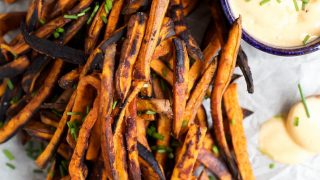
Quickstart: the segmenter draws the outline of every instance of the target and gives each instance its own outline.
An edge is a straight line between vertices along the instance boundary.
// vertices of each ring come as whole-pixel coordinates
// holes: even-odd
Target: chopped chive
[[[117,101],[114,101],[112,106],[112,110],[114,110],[117,104]]]
[[[281,0],[275,0],[279,3],[281,3]]]
[[[206,94],[204,98],[207,99],[211,98],[210,97],[210,96]]]
[[[105,2],[104,7],[104,9],[107,15],[108,13],[109,15],[109,10],[107,4]]]
[[[302,10],[305,10],[305,6],[309,3],[309,0],[302,0]]]
[[[62,117],[62,114],[55,109],[52,109],[51,112],[53,112],[56,116],[61,117]]]
[[[299,7],[297,1],[298,0],[293,0],[294,6],[296,11],[299,11]]]
[[[155,131],[152,135],[152,137],[158,140],[164,140],[164,136],[156,132]]]
[[[168,72],[169,71],[165,68],[162,68],[162,74],[165,78],[167,76]]]
[[[156,114],[156,112],[154,111],[149,110],[145,112],[145,114],[152,115]]]
[[[66,174],[64,169],[60,163],[59,168],[59,170],[61,177],[64,177]]]
[[[64,15],[64,18],[69,19],[78,19],[78,16],[76,15],[66,15],[68,14]]]
[[[101,16],[102,21],[106,24],[107,24],[107,20],[106,16]]]
[[[86,107],[86,115],[88,115],[90,111],[90,106],[88,104]]]
[[[44,172],[40,169],[34,169],[33,172],[36,173],[42,173]]]
[[[231,125],[235,125],[236,122],[234,117],[231,121]]]
[[[299,117],[295,117],[294,120],[294,126],[297,126],[295,127],[299,126]]]
[[[209,175],[209,180],[216,180],[216,179],[213,175]]]
[[[41,19],[37,20],[41,23],[40,24],[44,25],[46,23],[45,20]]]
[[[172,152],[170,153],[169,153],[168,157],[169,159],[173,159],[174,158],[174,154]]]
[[[188,126],[188,120],[183,120],[182,125],[183,128]]]
[[[70,116],[77,115],[81,116],[83,114],[80,112],[67,112],[67,115]]]
[[[160,84],[162,91],[166,91],[166,85],[163,79],[160,79]]]
[[[76,140],[77,140],[77,134],[79,130],[79,129],[78,125],[76,121],[72,122],[71,121],[67,122],[67,125],[73,138]]]
[[[14,88],[14,86],[11,80],[8,78],[7,80],[6,78],[8,88],[11,90],[15,89]]]
[[[153,126],[149,127],[147,130],[147,134],[150,136],[152,136],[153,133],[156,132],[156,128]]]
[[[19,103],[20,97],[18,96],[13,97],[10,101],[11,106],[12,105],[17,103],[18,101]]]
[[[261,2],[260,0],[260,4],[259,2],[260,6],[261,6],[269,2],[271,0],[262,0]]]
[[[15,159],[11,152],[9,150],[5,149],[3,151],[4,154],[10,161]]]
[[[299,82],[298,87],[299,91],[301,99],[302,99],[302,102],[304,106],[306,113],[307,117],[310,118],[310,115],[308,107],[306,101],[305,97],[302,90],[301,84]]]
[[[88,20],[87,19],[87,24],[90,24],[93,18],[97,12],[99,8],[99,4],[96,4]]]
[[[64,33],[64,29],[61,27],[60,27],[55,30],[59,33]]]
[[[158,149],[157,152],[160,153],[166,153],[166,150],[164,149]]]
[[[213,153],[217,155],[219,154],[219,150],[217,146],[215,144],[212,148]]]
[[[105,4],[109,11],[112,9],[113,4],[111,3],[113,3],[112,0],[106,0],[106,3]]]
[[[92,7],[89,7],[85,9],[80,13],[85,13],[89,11],[91,8]]]
[[[303,41],[303,45],[306,45],[309,39],[310,39],[310,35],[306,35]]]
[[[76,15],[79,17],[86,15],[84,14],[86,13],[82,12]]]
[[[273,169],[275,166],[275,164],[274,163],[270,163],[269,165],[269,169]]]
[[[14,165],[10,163],[6,163],[6,165],[10,168],[14,170],[15,168],[15,166]]]
[[[59,38],[60,34],[58,32],[54,32],[53,35],[55,39]]]

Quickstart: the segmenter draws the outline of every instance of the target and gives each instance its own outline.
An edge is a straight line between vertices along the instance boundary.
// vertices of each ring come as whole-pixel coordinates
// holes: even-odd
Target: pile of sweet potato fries
[[[0,143],[4,143],[19,132],[24,143],[37,142],[43,146],[36,155],[29,151],[34,156],[36,165],[40,168],[48,168],[47,179],[135,179],[209,179],[216,178],[225,180],[232,179],[252,180],[254,177],[248,157],[246,142],[242,121],[246,114],[238,103],[237,86],[233,81],[240,76],[234,74],[234,69],[239,66],[247,82],[248,92],[253,93],[252,79],[246,56],[240,46],[241,34],[241,17],[230,26],[225,20],[218,1],[178,0],[99,0],[33,0],[26,12],[11,12],[0,15],[0,97]],[[196,41],[186,25],[185,19],[200,3],[206,3],[210,10],[212,17],[203,41],[200,46]],[[210,99],[211,106],[212,124],[207,115],[203,103],[204,99]],[[20,29],[20,33],[9,42],[3,38],[10,30]]]

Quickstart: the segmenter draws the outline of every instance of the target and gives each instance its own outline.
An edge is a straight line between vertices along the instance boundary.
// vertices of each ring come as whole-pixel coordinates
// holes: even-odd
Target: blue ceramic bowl
[[[295,56],[302,55],[314,52],[320,49],[320,39],[315,40],[303,46],[291,47],[286,48],[280,47],[276,47],[268,45],[258,41],[246,32],[243,30],[242,38],[248,43],[254,47],[265,52],[276,55],[283,56]],[[228,0],[220,0],[221,2],[222,7],[227,19],[228,19],[229,23],[233,23],[234,22],[236,18],[233,14],[230,6]]]

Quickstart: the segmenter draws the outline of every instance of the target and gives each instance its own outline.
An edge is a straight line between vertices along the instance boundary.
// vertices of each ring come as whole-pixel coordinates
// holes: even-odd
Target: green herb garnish
[[[19,103],[20,97],[18,96],[14,96],[10,101],[11,106],[12,105],[17,103],[18,101]]]
[[[305,97],[302,90],[301,84],[299,82],[298,87],[301,99],[305,109],[307,117],[310,118],[310,115],[308,107],[306,101]]]
[[[90,24],[93,18],[97,12],[99,8],[99,4],[96,4],[88,20],[87,19],[87,24]]]
[[[107,24],[107,20],[106,16],[103,16],[102,14],[101,18],[104,23]]]
[[[14,170],[15,168],[16,167],[12,164],[7,162],[6,165],[10,168]]]
[[[117,104],[117,101],[114,101],[112,106],[112,110],[114,110]]]
[[[11,152],[9,150],[5,149],[3,151],[4,154],[10,161],[15,159]]]
[[[77,115],[81,116],[83,114],[80,112],[67,112],[67,115],[70,116]]]
[[[295,127],[299,126],[299,117],[295,117],[294,120],[294,126],[297,126]]]
[[[14,88],[14,86],[12,82],[8,77],[6,80],[8,88],[11,90],[15,89]]]
[[[164,140],[164,136],[156,132],[155,131],[152,135],[152,137],[158,140]]]
[[[269,165],[269,169],[273,169],[275,166],[275,164],[274,163],[270,163]]]
[[[261,5],[259,6],[262,6],[270,1],[271,0],[263,0],[262,1],[261,0],[259,4]]]
[[[69,121],[68,123],[67,121],[67,124],[71,134],[75,141],[76,139],[77,141],[77,135],[79,130],[79,126],[77,121],[72,121],[74,122]]]
[[[303,45],[306,45],[311,36],[310,35],[306,35],[303,41]]]
[[[155,111],[148,110],[144,113],[146,114],[151,115],[153,115],[157,113]]]
[[[168,157],[169,159],[173,159],[174,158],[174,154],[172,152],[170,153],[169,153]]]
[[[60,34],[58,32],[54,32],[53,35],[55,39],[59,38]]]
[[[38,20],[41,25],[43,25],[47,22],[44,20],[40,19]]]
[[[305,10],[305,6],[309,3],[309,0],[302,0],[302,10]]]
[[[187,127],[188,126],[188,122],[190,121],[186,120],[183,120],[182,124],[182,128]]]
[[[299,11],[299,7],[297,1],[298,0],[293,0],[294,6],[296,11]]]
[[[212,148],[213,153],[217,155],[219,154],[219,150],[217,146],[215,144]]]
[[[235,125],[236,121],[234,117],[231,121],[231,125]]]
[[[162,68],[162,73],[163,77],[166,77],[168,73],[168,69],[166,68]]]
[[[106,0],[105,6],[107,7],[109,11],[112,9],[113,4],[112,0]]]
[[[209,176],[209,180],[216,180],[216,178],[214,176],[210,175]]]
[[[78,19],[78,16],[76,15],[66,15],[68,14],[64,15],[64,18],[69,19]]]

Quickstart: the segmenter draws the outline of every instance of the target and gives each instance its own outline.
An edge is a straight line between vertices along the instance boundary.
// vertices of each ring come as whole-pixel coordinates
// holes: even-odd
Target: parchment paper
[[[257,180],[316,180],[320,179],[320,156],[316,156],[307,160],[303,163],[298,165],[284,165],[279,163],[275,163],[275,167],[271,170],[268,165],[274,162],[258,151],[258,134],[261,124],[268,119],[278,114],[286,114],[291,105],[300,100],[297,85],[300,82],[306,95],[320,94],[320,52],[298,57],[280,57],[267,54],[255,49],[243,41],[242,46],[248,56],[253,75],[255,87],[255,94],[248,94],[246,90],[246,86],[243,78],[238,80],[240,101],[242,106],[254,111],[254,114],[244,120],[244,127],[245,127],[250,159]],[[11,163],[15,165],[17,169],[11,170],[4,163],[9,162],[1,151],[0,154],[0,179],[28,180],[40,179],[44,178],[32,172],[36,167],[33,161],[28,158],[25,154],[24,149],[15,137],[6,143],[0,145],[0,151],[4,149],[8,149],[14,154],[15,158]],[[196,37],[198,41],[200,41],[208,23],[209,12],[203,7],[195,12],[187,19],[192,28],[192,32]],[[20,0],[19,4],[11,5],[9,9],[1,0],[0,5],[0,12],[11,11],[25,9],[28,4],[26,0]],[[207,100],[205,104],[208,109],[209,105]],[[239,69],[235,70],[240,72]]]

